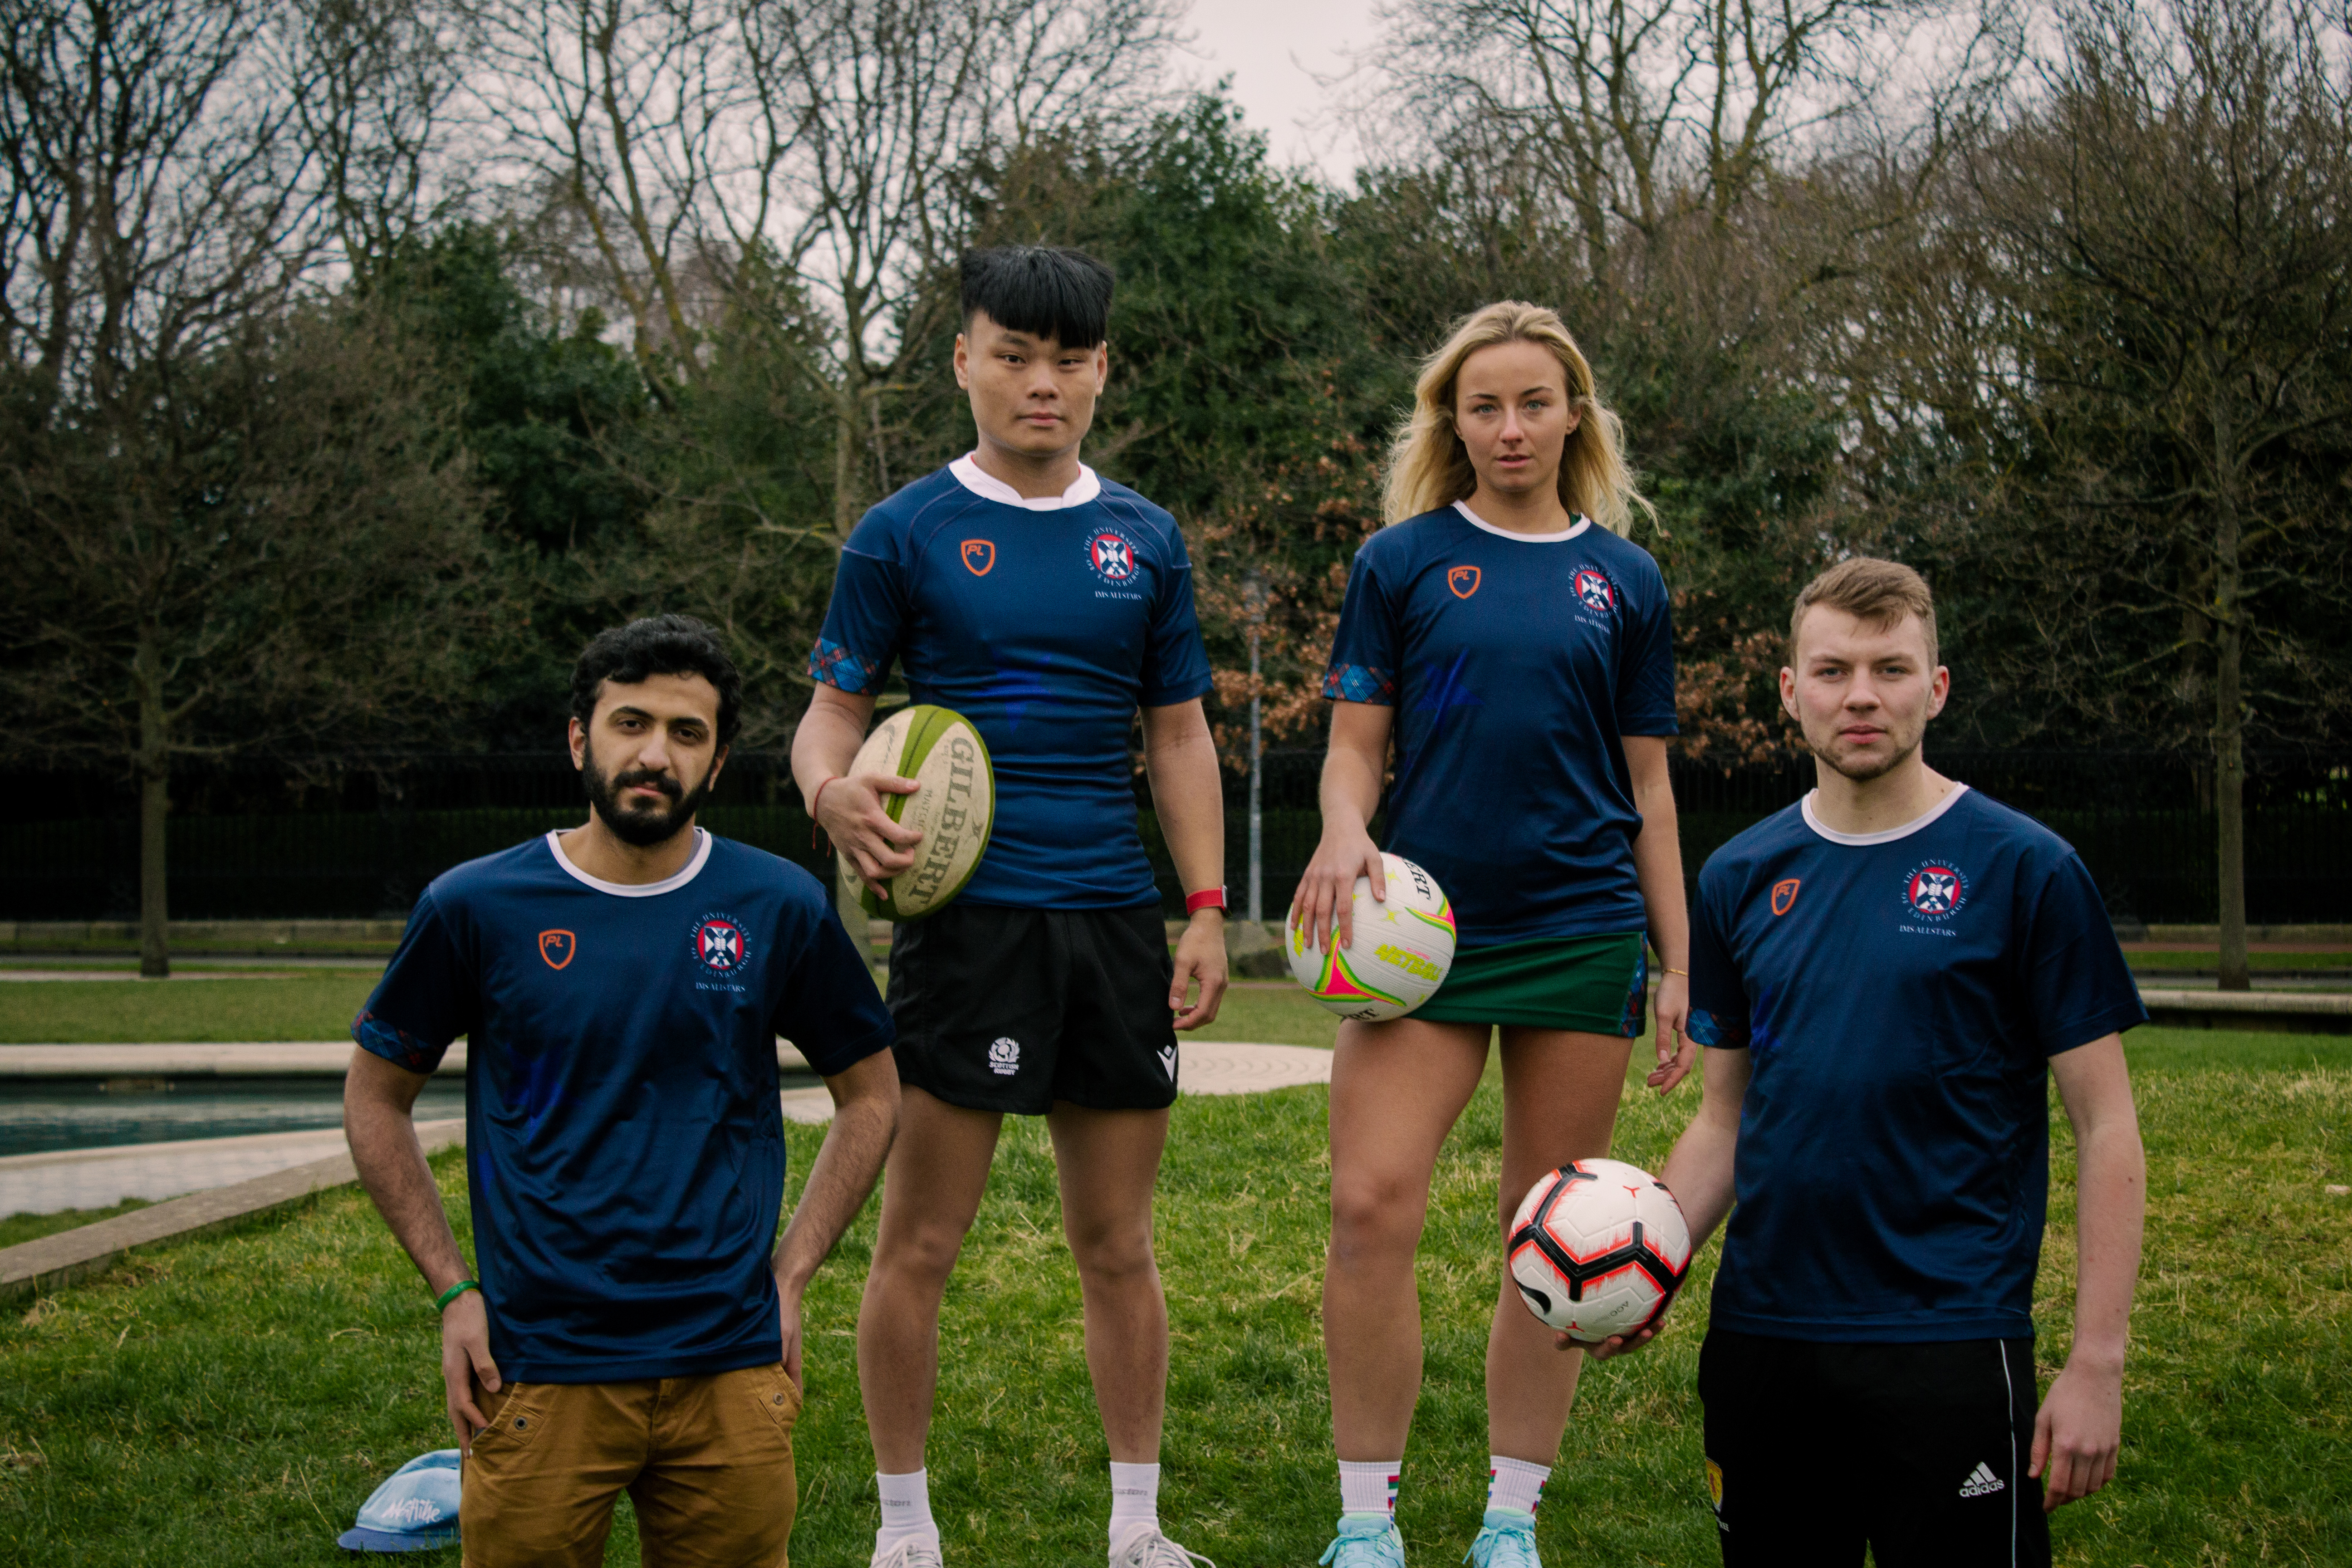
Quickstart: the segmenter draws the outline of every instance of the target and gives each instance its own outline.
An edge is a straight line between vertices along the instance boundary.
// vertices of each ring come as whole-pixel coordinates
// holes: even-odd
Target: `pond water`
[[[341,1079],[316,1077],[230,1080],[136,1079],[13,1081],[0,1084],[0,1156],[193,1139],[337,1127],[341,1124]],[[430,1081],[416,1102],[415,1116],[419,1122],[464,1115],[464,1081],[455,1078]]]

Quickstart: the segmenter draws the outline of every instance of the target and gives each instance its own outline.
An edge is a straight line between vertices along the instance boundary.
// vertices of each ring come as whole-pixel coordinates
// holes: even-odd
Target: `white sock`
[[[1338,1461],[1344,1513],[1384,1513],[1393,1517],[1402,1468],[1402,1458],[1390,1461]]]
[[[898,1475],[877,1474],[882,1523],[876,1539],[876,1552],[882,1555],[909,1538],[926,1539],[936,1548],[940,1538],[929,1504],[927,1469]]]
[[[1542,1489],[1550,1473],[1550,1468],[1500,1456],[1490,1456],[1489,1508],[1511,1510],[1534,1514],[1540,1500]]]
[[[1115,1549],[1138,1525],[1158,1530],[1157,1500],[1160,1467],[1157,1464],[1127,1464],[1109,1462],[1112,1504],[1108,1526],[1109,1544]]]

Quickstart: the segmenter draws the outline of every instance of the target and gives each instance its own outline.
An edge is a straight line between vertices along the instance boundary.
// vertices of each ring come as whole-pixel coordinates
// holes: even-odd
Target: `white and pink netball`
[[[1662,1319],[1689,1272],[1693,1249],[1685,1218],[1672,1193],[1651,1173],[1622,1161],[1593,1159],[1572,1162],[1536,1182],[1517,1211],[1509,1232],[1507,1267],[1529,1310],[1547,1326],[1593,1344],[1654,1326]]]
[[[1383,1021],[1409,1015],[1441,986],[1453,963],[1456,936],[1455,919],[1445,895],[1425,870],[1401,857],[1384,853],[1385,899],[1373,898],[1369,877],[1358,877],[1353,884],[1351,941],[1342,948],[1334,933],[1328,950],[1317,948],[1294,914],[1286,929],[1285,949],[1294,977],[1321,1005],[1343,1017],[1361,1021]]]

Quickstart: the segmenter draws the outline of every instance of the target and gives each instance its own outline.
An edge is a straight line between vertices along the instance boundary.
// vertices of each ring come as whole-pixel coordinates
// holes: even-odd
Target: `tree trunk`
[[[866,441],[860,424],[866,378],[857,357],[852,354],[845,366],[843,382],[836,394],[836,447],[834,471],[835,503],[834,523],[838,538],[846,541],[862,514],[859,499],[862,488],[858,473],[860,451]]]
[[[167,936],[167,875],[168,751],[160,650],[153,626],[142,622],[134,656],[139,698],[139,743],[134,765],[139,788],[141,975],[147,978],[165,978],[170,973]]]
[[[2219,989],[2242,992],[2250,989],[2244,870],[2244,787],[2242,668],[2244,633],[2240,555],[2242,523],[2238,507],[2236,458],[2226,397],[2214,398],[2216,528],[2214,586],[2216,658],[2214,746],[2219,894]]]

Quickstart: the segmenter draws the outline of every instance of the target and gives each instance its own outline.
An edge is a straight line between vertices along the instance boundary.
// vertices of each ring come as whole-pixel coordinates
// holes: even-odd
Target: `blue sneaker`
[[[1385,1513],[1343,1513],[1339,1520],[1338,1535],[1318,1561],[1318,1568],[1404,1568],[1405,1561],[1401,1538],[1391,1517]]]
[[[1477,1568],[1541,1568],[1534,1536],[1535,1515],[1522,1510],[1491,1508],[1485,1512],[1482,1530],[1465,1555],[1465,1562],[1474,1562]]]

